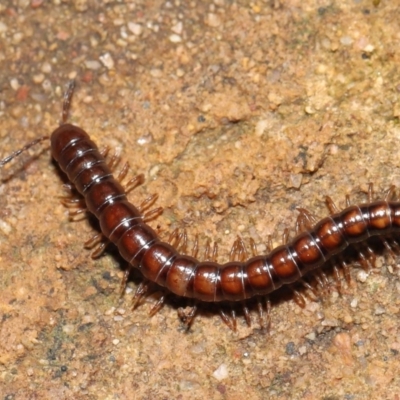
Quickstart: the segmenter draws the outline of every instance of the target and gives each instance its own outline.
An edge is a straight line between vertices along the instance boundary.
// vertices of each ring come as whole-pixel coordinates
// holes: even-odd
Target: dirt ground
[[[372,181],[379,198],[390,185],[400,186],[400,168],[398,158],[400,103],[400,39],[398,2],[383,0],[324,1],[196,1],[4,0],[0,6],[0,158],[38,137],[50,134],[60,123],[63,92],[68,81],[75,78],[77,84],[69,121],[84,128],[99,145],[117,149],[132,168],[132,174],[144,173],[146,182],[128,196],[137,205],[151,194],[158,194],[157,206],[163,207],[164,213],[150,224],[164,237],[175,228],[186,229],[191,240],[198,235],[203,250],[208,239],[219,244],[219,261],[226,261],[234,239],[240,235],[247,245],[252,237],[260,253],[265,253],[267,237],[271,234],[278,245],[284,228],[293,228],[301,206],[322,217],[327,215],[324,197],[329,194],[342,209],[349,193],[353,202],[365,202],[368,185]],[[299,399],[354,400],[370,398],[400,399],[399,261],[385,254],[378,257],[377,268],[369,272],[353,267],[351,283],[309,301],[302,310],[289,295],[274,299],[269,333],[260,329],[253,309],[253,326],[248,328],[240,312],[236,334],[223,325],[215,307],[203,306],[188,333],[177,316],[177,308],[190,304],[170,296],[161,311],[151,318],[147,315],[160,293],[153,294],[133,313],[130,300],[142,277],[133,275],[124,298],[119,299],[119,287],[125,265],[113,249],[95,261],[82,244],[95,230],[88,218],[72,223],[60,201],[63,179],[49,152],[48,140],[0,170],[0,400],[48,399]]]

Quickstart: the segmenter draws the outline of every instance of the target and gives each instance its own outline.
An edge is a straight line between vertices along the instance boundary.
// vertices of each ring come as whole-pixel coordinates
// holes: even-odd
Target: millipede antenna
[[[75,87],[76,85],[74,80],[71,80],[68,84],[67,90],[65,91],[64,96],[63,106],[62,113],[62,120],[61,125],[65,124],[67,122],[69,110],[70,110],[70,106]]]
[[[17,157],[22,153],[26,151],[37,144],[45,140],[49,140],[49,136],[44,136],[39,138],[38,138],[29,143],[20,149],[16,151],[15,151],[8,156],[1,160],[0,161],[0,168],[1,168],[6,164],[8,163],[16,157]]]

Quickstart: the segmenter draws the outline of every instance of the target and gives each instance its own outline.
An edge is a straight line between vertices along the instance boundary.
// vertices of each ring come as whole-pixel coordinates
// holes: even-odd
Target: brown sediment
[[[146,183],[131,196],[135,203],[152,193],[159,193],[158,205],[164,207],[164,214],[151,224],[162,232],[185,226],[191,235],[218,240],[221,261],[237,235],[255,238],[261,253],[266,235],[294,225],[298,206],[325,217],[324,196],[329,195],[339,204],[348,192],[356,203],[365,199],[361,193],[372,180],[379,191],[399,182],[398,151],[398,53],[397,5],[382,1],[376,9],[370,2],[316,8],[310,2],[263,4],[217,2],[188,7],[181,4],[110,4],[84,2],[14,6],[12,1],[0,6],[3,63],[0,120],[1,151],[4,156],[38,136],[50,134],[58,124],[65,82],[74,77],[80,85],[73,103],[72,121],[88,131],[98,144],[118,147],[137,173],[146,173]],[[309,302],[303,311],[290,301],[274,305],[270,336],[263,337],[240,322],[238,335],[231,334],[216,317],[201,316],[188,335],[183,334],[172,303],[149,320],[147,304],[130,313],[128,297],[118,304],[118,285],[123,272],[113,253],[93,262],[81,244],[93,231],[88,221],[70,223],[57,197],[63,194],[59,175],[46,151],[26,165],[27,157],[18,162],[16,174],[0,187],[1,351],[1,395],[21,399],[33,394],[41,398],[105,398],[109,396],[148,398],[243,398],[318,398],[331,395],[369,397],[373,392],[391,398],[398,390],[398,297],[397,270],[384,260],[378,260],[382,268],[366,278],[361,269],[342,297],[326,295],[323,302]]]

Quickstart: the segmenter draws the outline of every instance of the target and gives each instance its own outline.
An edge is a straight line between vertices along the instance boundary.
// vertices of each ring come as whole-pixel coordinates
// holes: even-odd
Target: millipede
[[[153,283],[178,297],[193,299],[194,305],[189,312],[177,310],[181,318],[189,327],[195,315],[198,303],[238,303],[242,305],[246,321],[250,325],[250,317],[246,302],[252,298],[256,298],[261,321],[263,314],[263,306],[260,300],[285,285],[291,285],[300,281],[313,291],[312,286],[301,280],[306,274],[319,269],[330,261],[335,260],[334,271],[338,277],[337,263],[341,265],[347,277],[349,268],[343,256],[347,248],[355,248],[361,264],[374,263],[375,255],[368,238],[376,238],[391,252],[399,247],[395,237],[400,230],[400,202],[394,200],[394,187],[390,188],[383,200],[374,201],[371,184],[368,193],[368,202],[353,206],[347,198],[345,210],[339,211],[331,199],[326,198],[330,215],[318,221],[306,209],[299,209],[297,228],[298,233],[294,238],[262,255],[254,255],[248,259],[243,259],[243,245],[240,239],[235,242],[232,253],[240,258],[220,265],[212,256],[210,261],[198,261],[196,245],[191,256],[180,250],[186,247],[186,234],[174,233],[172,242],[163,241],[148,224],[148,220],[160,213],[160,208],[147,212],[148,205],[153,203],[154,197],[146,200],[139,208],[128,202],[127,192],[143,181],[142,175],[130,180],[125,189],[120,182],[126,175],[129,166],[124,166],[116,179],[112,172],[117,157],[106,160],[106,151],[101,151],[82,128],[66,123],[75,83],[70,83],[64,97],[62,123],[51,135],[39,138],[0,161],[0,168],[23,152],[41,141],[50,139],[52,156],[67,177],[71,185],[80,195],[81,199],[70,198],[63,202],[69,206],[76,206],[71,216],[88,211],[98,220],[101,232],[87,242],[87,247],[96,247],[93,257],[99,256],[108,243],[113,243],[124,260],[129,263],[121,287],[125,287],[131,268],[137,268],[145,279],[139,286],[134,297],[135,303],[145,295],[149,284]],[[237,326],[235,315],[227,315],[220,306],[220,314],[224,322],[233,329]],[[152,311],[157,312],[165,299],[163,295]],[[303,302],[302,297],[297,295],[298,301]]]

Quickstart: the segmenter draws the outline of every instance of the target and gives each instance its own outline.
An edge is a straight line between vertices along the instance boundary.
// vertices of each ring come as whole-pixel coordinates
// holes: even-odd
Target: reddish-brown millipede
[[[223,264],[209,261],[201,262],[194,257],[181,254],[174,246],[160,240],[157,234],[144,220],[142,212],[127,200],[126,191],[113,176],[111,169],[95,144],[84,130],[76,126],[65,123],[73,88],[71,84],[65,96],[63,112],[63,123],[51,135],[51,152],[61,169],[84,199],[87,210],[98,219],[103,236],[117,247],[120,254],[130,265],[138,268],[147,281],[153,282],[178,296],[194,299],[203,302],[241,302],[254,297],[267,295],[284,285],[291,284],[301,279],[305,274],[322,266],[333,257],[341,254],[348,246],[367,241],[368,237],[376,236],[381,237],[386,247],[391,247],[387,239],[400,230],[400,202],[390,201],[392,189],[382,201],[372,201],[371,196],[368,203],[357,205],[349,205],[340,213],[330,201],[331,215],[315,223],[310,215],[303,209],[301,213],[305,230],[287,243],[272,250],[266,255],[254,256],[246,261],[234,261]],[[25,149],[46,137],[36,140],[0,162],[1,167]],[[225,322],[229,322],[226,316],[222,315]],[[191,312],[189,319],[193,317],[195,311]],[[371,253],[370,249],[366,244],[365,249]]]

